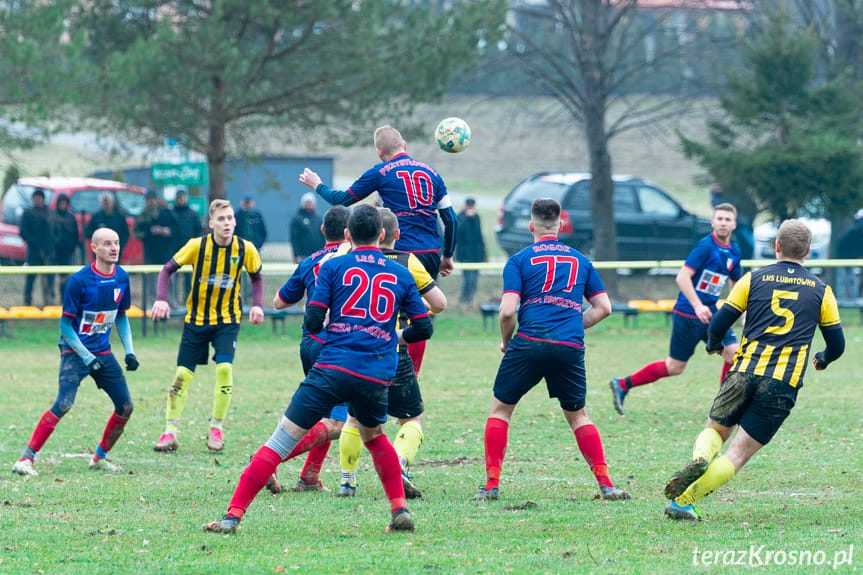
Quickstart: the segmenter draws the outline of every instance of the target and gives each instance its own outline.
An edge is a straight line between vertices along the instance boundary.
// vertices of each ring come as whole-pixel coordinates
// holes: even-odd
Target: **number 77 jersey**
[[[408,269],[386,257],[377,247],[359,247],[347,254],[330,259],[320,267],[313,297],[309,305],[321,306],[329,310],[326,342],[316,362],[318,367],[339,369],[367,379],[389,384],[394,376],[398,362],[396,324],[400,309],[411,319],[429,315]]]
[[[584,329],[582,317],[582,301],[606,291],[598,272],[588,258],[575,249],[560,242],[554,237],[543,238],[512,256],[506,263],[503,273],[503,293],[515,293],[521,298],[518,314],[518,336],[540,341],[579,346],[584,345]]]

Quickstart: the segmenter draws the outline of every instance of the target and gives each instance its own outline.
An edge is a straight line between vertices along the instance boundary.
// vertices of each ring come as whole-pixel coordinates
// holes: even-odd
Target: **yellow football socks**
[[[399,430],[393,443],[393,446],[398,455],[406,460],[407,464],[410,465],[415,457],[422,443],[424,438],[421,425],[418,421],[411,420],[406,422]]]
[[[347,483],[352,486],[356,486],[356,470],[358,466],[358,460],[362,451],[363,443],[359,433],[358,429],[345,425],[342,429],[339,440],[340,456],[342,475],[342,482]]]
[[[711,493],[729,481],[735,475],[736,471],[732,462],[724,455],[711,462],[706,472],[694,482],[675,500],[679,505],[684,506],[692,504]]]
[[[213,420],[225,420],[231,399],[233,381],[232,374],[232,363],[223,362],[216,364],[215,370],[216,380],[216,384],[214,389]]]
[[[178,366],[175,375],[175,379],[169,392],[166,414],[166,433],[177,434],[179,421],[182,416],[186,401],[186,392],[194,376],[193,372],[182,366]]]
[[[705,458],[709,463],[718,454],[722,446],[723,441],[718,431],[712,428],[707,427],[698,435],[694,445],[692,459]]]

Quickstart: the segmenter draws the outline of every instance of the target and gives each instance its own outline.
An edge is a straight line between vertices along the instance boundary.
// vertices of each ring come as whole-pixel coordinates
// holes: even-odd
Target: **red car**
[[[77,177],[26,177],[20,179],[7,190],[0,205],[0,264],[22,264],[26,259],[26,244],[20,236],[19,223],[24,210],[32,206],[32,192],[38,188],[44,191],[46,204],[53,212],[59,195],[64,194],[69,197],[72,209],[78,222],[80,244],[86,248],[83,231],[87,226],[94,212],[99,210],[101,193],[109,192],[114,196],[116,205],[126,214],[130,232],[130,238],[122,253],[121,264],[143,264],[143,248],[140,240],[134,237],[134,219],[144,210],[146,189],[111,180]],[[88,250],[81,250],[81,254],[89,261],[91,257]],[[77,263],[84,262],[76,258]]]

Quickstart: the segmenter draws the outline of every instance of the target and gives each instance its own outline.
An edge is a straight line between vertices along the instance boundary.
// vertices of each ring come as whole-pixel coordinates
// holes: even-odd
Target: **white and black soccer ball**
[[[469,146],[471,139],[471,131],[469,125],[463,119],[456,117],[450,117],[442,120],[437,126],[435,130],[434,136],[437,143],[442,150],[449,153],[458,153],[463,151]]]

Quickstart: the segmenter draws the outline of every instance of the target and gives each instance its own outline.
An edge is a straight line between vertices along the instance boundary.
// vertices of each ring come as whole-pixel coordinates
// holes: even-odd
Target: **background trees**
[[[496,0],[459,1],[446,11],[418,3],[377,0],[213,0],[205,3],[192,0],[96,0],[85,3],[62,0],[63,18],[69,34],[86,38],[84,53],[71,64],[80,82],[64,93],[66,103],[75,116],[64,118],[66,124],[91,127],[118,140],[156,146],[169,137],[206,156],[210,167],[210,197],[225,197],[225,161],[229,153],[247,151],[264,127],[277,129],[280,138],[297,138],[309,143],[370,142],[370,130],[384,118],[395,123],[406,116],[416,103],[438,99],[446,93],[449,77],[456,71],[474,66],[480,55],[476,48],[479,40],[495,42],[505,13],[505,4]],[[30,6],[29,14],[45,13],[44,7]]]

